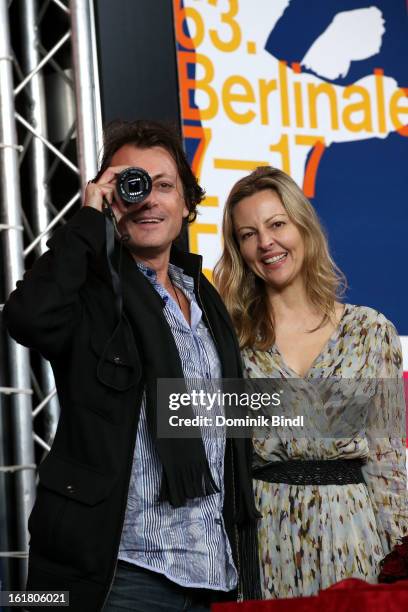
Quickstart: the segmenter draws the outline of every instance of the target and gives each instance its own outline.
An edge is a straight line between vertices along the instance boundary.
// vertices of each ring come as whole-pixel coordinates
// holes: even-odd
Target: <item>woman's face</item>
[[[233,223],[241,254],[249,268],[272,288],[279,290],[300,279],[305,253],[303,237],[297,227],[290,219],[277,193],[271,190],[263,190],[241,200],[233,209]]]

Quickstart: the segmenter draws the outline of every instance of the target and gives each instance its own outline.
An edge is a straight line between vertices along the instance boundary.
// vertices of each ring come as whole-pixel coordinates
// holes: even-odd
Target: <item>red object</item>
[[[393,583],[399,580],[408,580],[408,536],[401,538],[401,544],[396,545],[392,551],[384,558],[381,564],[381,571],[378,579],[380,583]]]
[[[357,612],[401,612],[408,609],[408,580],[399,581],[392,584],[385,584],[371,585],[360,579],[350,578],[340,582],[325,590],[320,592],[318,596],[262,601],[251,601],[240,603],[215,604],[211,607],[212,612]]]

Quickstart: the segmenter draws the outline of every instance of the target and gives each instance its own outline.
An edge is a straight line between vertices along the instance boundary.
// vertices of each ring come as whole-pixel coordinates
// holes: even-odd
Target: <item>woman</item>
[[[248,378],[278,378],[281,390],[283,381],[305,395],[315,394],[307,417],[332,426],[332,435],[306,437],[283,428],[254,439],[255,458],[254,485],[256,501],[262,516],[259,526],[260,556],[263,595],[265,599],[312,595],[346,577],[358,577],[374,583],[379,572],[379,562],[408,530],[405,452],[405,408],[402,387],[402,361],[400,343],[394,326],[380,313],[368,307],[340,303],[346,280],[329,255],[327,243],[315,211],[293,180],[278,168],[262,167],[236,183],[227,200],[223,221],[224,251],[215,271],[215,281],[235,324]],[[366,414],[368,421],[364,431],[360,430],[361,414]],[[322,383],[326,385],[324,398],[316,395]],[[364,385],[356,394],[355,384]],[[327,397],[327,384],[332,393]]]

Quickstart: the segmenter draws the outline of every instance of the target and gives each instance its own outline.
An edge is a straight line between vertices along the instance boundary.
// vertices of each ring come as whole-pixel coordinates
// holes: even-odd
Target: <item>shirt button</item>
[[[113,357],[113,361],[117,364],[120,364],[121,363],[121,359],[120,356],[117,355]]]
[[[220,518],[218,518],[213,521],[218,525],[222,525],[222,522]]]
[[[67,486],[66,484],[66,491],[71,494],[75,492],[75,489],[73,485],[72,484],[68,484]]]

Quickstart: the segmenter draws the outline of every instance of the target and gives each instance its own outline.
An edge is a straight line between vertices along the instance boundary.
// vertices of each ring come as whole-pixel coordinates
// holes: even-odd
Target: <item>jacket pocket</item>
[[[113,477],[107,478],[106,475],[94,469],[61,457],[51,452],[39,466],[39,474],[40,484],[44,487],[56,493],[69,499],[75,500],[92,507],[107,497],[113,485]]]
[[[94,331],[90,340],[92,349],[98,358],[97,369],[97,378],[102,384],[118,391],[124,391],[135,385],[141,379],[141,364],[138,351],[133,337],[133,333],[129,324],[126,319],[122,319],[120,323],[111,335],[107,337],[102,334],[98,331]]]
[[[29,518],[30,544],[32,549],[46,558],[60,563],[72,565],[84,571],[98,571],[98,559],[96,552],[101,541],[106,535],[104,529],[109,513],[106,501],[115,485],[115,478],[111,475],[107,476],[87,466],[73,462],[51,452],[39,467],[39,483],[36,502]]]

